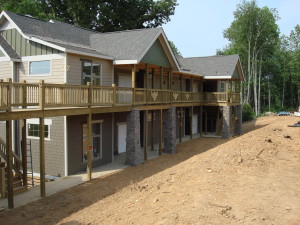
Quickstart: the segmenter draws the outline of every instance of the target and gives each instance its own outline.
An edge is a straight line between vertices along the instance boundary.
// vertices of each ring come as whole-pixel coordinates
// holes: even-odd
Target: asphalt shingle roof
[[[19,59],[20,57],[7,41],[6,41],[2,35],[0,35],[0,44],[6,53],[8,54],[10,58],[15,59]]]
[[[153,39],[161,30],[161,28],[152,28],[150,29],[144,29],[116,32],[96,34],[93,34],[90,36],[91,46],[101,52],[107,55],[111,55],[120,60],[121,59],[131,60],[136,59],[141,56],[141,54],[146,50],[147,46]]]
[[[239,55],[230,55],[226,56],[221,56],[199,57],[195,57],[189,58],[177,57],[178,60],[182,68],[180,69],[185,70],[206,76],[232,76],[235,70],[237,63],[238,63]]]

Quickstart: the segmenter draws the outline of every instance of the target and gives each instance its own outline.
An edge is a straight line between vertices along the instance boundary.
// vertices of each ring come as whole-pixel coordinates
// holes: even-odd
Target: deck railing
[[[36,84],[20,83],[4,82],[0,82],[0,110],[6,110],[12,107],[21,107],[23,108],[35,106],[39,106],[39,108],[74,107],[103,106],[119,106],[138,105],[161,104],[192,103],[240,103],[240,93],[210,92],[185,92],[170,90],[137,88],[115,87],[96,86],[84,85],[49,84],[44,83]]]

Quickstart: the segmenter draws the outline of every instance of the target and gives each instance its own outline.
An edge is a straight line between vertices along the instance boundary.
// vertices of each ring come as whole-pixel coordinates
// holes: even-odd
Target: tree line
[[[246,82],[243,82],[242,95],[242,102],[252,105],[255,115],[268,111],[291,110],[296,110],[300,103],[300,24],[296,25],[289,36],[281,35],[276,21],[280,19],[276,9],[265,7],[260,8],[255,0],[245,1],[237,5],[237,8],[234,12],[234,19],[229,28],[224,31],[224,38],[229,39],[229,45],[225,47],[221,50],[217,50],[217,54],[221,55],[234,54],[239,54],[241,59]]]

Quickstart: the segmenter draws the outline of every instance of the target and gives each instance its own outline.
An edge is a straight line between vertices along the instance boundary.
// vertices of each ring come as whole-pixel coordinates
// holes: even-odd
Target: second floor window
[[[93,63],[90,61],[83,61],[82,64],[82,81],[85,86],[89,81],[92,85],[100,85],[101,73],[101,66],[102,65]]]
[[[51,62],[50,60],[47,60],[43,61],[35,61],[29,62],[29,75],[50,75],[51,73]]]

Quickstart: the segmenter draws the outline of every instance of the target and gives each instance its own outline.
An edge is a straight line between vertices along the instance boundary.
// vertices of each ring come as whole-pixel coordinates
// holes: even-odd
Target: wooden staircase
[[[4,141],[0,137],[0,194],[1,198],[3,198],[7,197],[7,167],[6,146]],[[20,158],[14,153],[13,154],[13,167],[12,165],[13,171],[13,193],[16,194],[23,192],[27,190],[27,186],[23,184],[23,176],[21,168],[22,166],[22,162]]]

